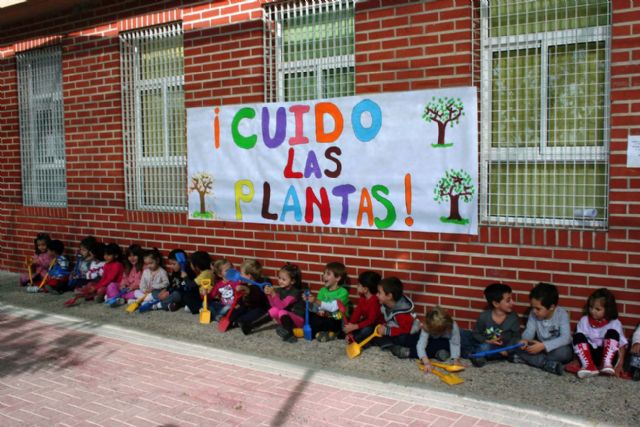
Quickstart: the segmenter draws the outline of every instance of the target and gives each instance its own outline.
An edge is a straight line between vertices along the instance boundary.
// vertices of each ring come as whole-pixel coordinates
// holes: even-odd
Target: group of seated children
[[[199,313],[206,297],[215,320],[228,317],[231,325],[239,327],[246,336],[257,326],[272,320],[277,323],[276,333],[285,342],[296,342],[307,316],[312,335],[320,342],[341,338],[357,343],[371,337],[370,344],[401,358],[418,358],[427,374],[433,370],[431,359],[460,363],[460,357],[469,358],[474,366],[481,367],[491,360],[507,360],[514,363],[523,363],[560,376],[575,356],[579,362],[574,370],[579,378],[601,375],[630,376],[640,381],[640,325],[635,329],[629,354],[624,358],[628,344],[618,314],[614,295],[605,288],[596,290],[589,296],[581,319],[572,335],[568,312],[558,305],[559,295],[556,287],[548,283],[537,283],[529,293],[530,309],[525,329],[521,332],[519,316],[515,313],[511,287],[505,284],[495,283],[485,287],[484,294],[489,307],[480,314],[472,331],[460,329],[447,310],[437,306],[426,311],[423,323],[418,319],[413,302],[404,294],[402,282],[396,277],[382,278],[377,272],[367,271],[358,276],[357,292],[359,297],[352,313],[348,290],[349,278],[344,264],[332,261],[325,266],[322,277],[324,285],[316,295],[311,294],[302,280],[302,273],[297,265],[286,263],[278,272],[275,286],[262,275],[262,266],[257,260],[247,259],[239,267],[240,280],[227,274],[234,267],[226,258],[213,261],[207,252],[197,251],[188,256],[181,248],[169,252],[166,271],[158,249],[145,251],[137,244],[129,246],[123,256],[119,245],[112,243],[104,245],[91,236],[81,240],[74,268],[70,272],[62,241],[50,239],[47,234],[38,234],[34,242],[35,254],[28,262],[28,274],[21,275],[20,282],[30,292],[47,292],[57,295],[70,290],[75,296],[64,303],[70,307],[84,301],[104,302],[112,307],[135,303],[141,312],[153,310],[175,311],[182,308],[193,314]]]

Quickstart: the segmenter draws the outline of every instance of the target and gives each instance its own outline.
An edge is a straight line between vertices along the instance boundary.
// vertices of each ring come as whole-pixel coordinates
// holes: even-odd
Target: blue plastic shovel
[[[184,272],[186,269],[186,265],[187,261],[184,252],[176,252],[175,254],[176,260],[180,266],[181,271]]]
[[[312,329],[309,323],[309,302],[307,298],[305,308],[305,322],[303,328],[303,335],[305,340],[311,341],[313,337],[312,334]],[[305,291],[305,296],[308,297],[310,293],[308,289],[306,290]]]
[[[470,358],[475,358],[484,357],[493,354],[499,353],[505,351],[513,350],[521,347],[525,345],[524,343],[519,343],[512,345],[498,348],[490,350],[483,351],[469,355]]]
[[[252,284],[259,287],[263,292],[265,286],[272,286],[272,283],[268,282],[259,283],[250,279],[241,276],[239,271],[234,269],[228,269],[225,274],[225,279],[232,281],[240,281]]]

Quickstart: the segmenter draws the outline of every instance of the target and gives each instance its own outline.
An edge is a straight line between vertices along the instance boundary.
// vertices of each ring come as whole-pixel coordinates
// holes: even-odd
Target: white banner
[[[189,218],[339,227],[477,234],[478,146],[476,89],[471,87],[388,93],[297,102],[243,105],[187,109],[189,200]]]

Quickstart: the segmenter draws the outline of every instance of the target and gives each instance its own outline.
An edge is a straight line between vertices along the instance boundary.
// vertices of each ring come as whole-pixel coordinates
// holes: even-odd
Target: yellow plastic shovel
[[[464,379],[452,373],[447,373],[441,372],[436,369],[432,369],[430,372],[437,376],[440,380],[448,385],[455,385],[464,383]],[[459,365],[448,365],[437,362],[430,362],[435,367],[439,365],[443,365],[451,367],[452,366],[461,366]],[[424,365],[418,360],[418,365],[420,370],[424,370]],[[464,367],[461,368],[464,369]]]
[[[429,361],[432,366],[440,368],[448,372],[459,372],[465,370],[465,367],[461,365],[454,364],[450,364],[439,362]],[[417,359],[416,362],[421,370],[424,370],[424,366],[421,360]]]
[[[203,306],[200,312],[200,318],[199,320],[201,324],[207,324],[211,323],[211,313],[208,309],[207,302],[207,296],[211,283],[211,279],[203,279],[201,282],[201,287],[205,288],[205,292],[203,302]]]
[[[378,326],[376,326],[373,333],[362,341],[363,342],[358,343],[354,341],[347,346],[346,349],[347,356],[352,359],[358,356],[361,352],[362,347],[368,343],[368,342],[375,337],[379,337],[381,336],[378,332]]]
[[[136,311],[142,302],[143,302],[150,292],[145,292],[143,296],[142,296],[137,300],[128,306],[127,306],[126,310],[128,313],[132,313]]]

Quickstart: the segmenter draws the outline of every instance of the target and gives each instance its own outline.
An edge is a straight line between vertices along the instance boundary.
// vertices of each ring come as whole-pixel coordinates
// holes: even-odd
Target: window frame
[[[607,171],[606,198],[605,205],[608,205],[608,194],[610,189],[608,178],[610,135],[610,93],[611,39],[610,8],[608,25],[513,35],[490,36],[490,6],[488,0],[480,0],[480,67],[481,79],[480,104],[482,113],[480,134],[481,152],[480,221],[492,225],[521,225],[551,227],[564,226],[586,228],[606,228],[608,223],[608,206],[603,219],[572,219],[549,217],[490,215],[489,195],[490,164],[525,161],[532,165],[536,164],[545,165],[544,161],[588,161],[595,165],[601,163],[605,165]],[[604,61],[603,92],[602,145],[564,147],[553,147],[548,144],[548,113],[549,89],[548,80],[550,73],[548,60],[550,49],[557,46],[572,46],[592,42],[604,43],[605,56]],[[492,119],[493,109],[493,91],[492,64],[495,52],[521,51],[527,49],[539,49],[540,84],[539,99],[540,116],[538,125],[539,141],[537,147],[517,148],[493,147]]]

